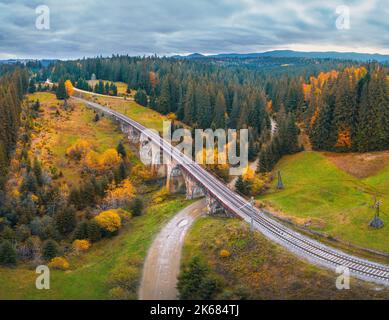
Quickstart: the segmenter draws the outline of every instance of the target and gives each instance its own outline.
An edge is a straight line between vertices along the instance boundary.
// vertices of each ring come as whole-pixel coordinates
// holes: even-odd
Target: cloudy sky
[[[389,53],[389,0],[328,0],[322,1],[284,0],[120,0],[38,0],[0,0],[0,59],[11,58],[75,58],[86,56],[109,55],[115,53],[136,55],[151,54],[166,55],[198,52],[206,54],[233,52],[247,53],[278,49],[288,49],[312,51],[324,51],[328,50]],[[35,12],[38,5],[46,5],[50,10],[50,30],[39,30],[36,26],[36,21],[40,15]],[[350,25],[349,29],[340,19],[336,8],[341,5],[347,5],[350,13]],[[336,19],[343,28],[337,28]],[[42,26],[42,20],[38,19],[38,25]]]

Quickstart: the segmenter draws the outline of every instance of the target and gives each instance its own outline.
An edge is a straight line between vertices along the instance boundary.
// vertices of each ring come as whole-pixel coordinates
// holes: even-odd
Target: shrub
[[[91,243],[87,240],[80,240],[76,239],[78,240],[74,240],[72,245],[76,252],[80,252],[88,250],[91,246]]]
[[[87,237],[91,242],[96,242],[100,240],[101,238],[101,231],[100,226],[98,222],[94,220],[91,220],[87,222],[87,227],[86,231]]]
[[[114,183],[109,186],[105,200],[108,204],[110,207],[117,208],[124,205],[133,199],[135,195],[135,189],[129,179],[124,179],[118,186]]]
[[[91,143],[85,140],[81,139],[78,139],[73,145],[67,149],[66,154],[69,157],[76,160],[79,160],[86,155],[88,151],[92,149],[92,147]]]
[[[111,169],[117,166],[118,166],[121,161],[121,159],[116,149],[110,148],[112,149],[108,149],[101,155],[100,164],[103,168],[107,169]]]
[[[73,237],[74,240],[79,239],[86,239],[88,238],[87,234],[88,222],[86,221],[81,221],[77,226],[74,232]]]
[[[229,257],[231,254],[228,250],[224,249],[222,249],[221,251],[220,249],[219,255],[220,257],[225,258]]]
[[[162,187],[159,191],[155,193],[152,200],[154,204],[158,204],[163,202],[169,197],[169,193],[167,188],[166,187]]]
[[[95,219],[102,229],[106,231],[106,232],[113,233],[117,232],[120,229],[121,225],[121,219],[117,211],[118,210],[108,210],[103,212],[102,212],[98,215],[95,218]]]
[[[207,265],[196,256],[193,257],[188,266],[181,273],[178,278],[177,288],[179,292],[180,299],[187,300],[187,299],[194,300],[208,300],[213,299],[220,290],[220,283],[214,276],[210,275],[210,271]]]
[[[3,241],[0,246],[0,264],[8,266],[17,264],[16,263],[16,251],[15,249],[12,245],[10,241],[6,240],[7,241]]]
[[[134,216],[141,216],[143,212],[144,206],[143,200],[141,198],[137,197],[131,202],[130,206],[130,210]]]
[[[115,300],[130,300],[131,298],[131,296],[129,292],[123,288],[121,287],[115,287],[111,289],[110,288],[109,293],[110,299]]]
[[[68,270],[70,266],[69,262],[63,257],[55,257],[48,263],[49,268],[60,270]]]
[[[121,299],[125,298],[128,299],[131,297],[136,298],[136,292],[138,287],[139,269],[134,266],[129,266],[125,268],[120,268],[113,271],[110,275],[108,279],[108,285],[111,289],[110,292],[111,298],[116,299]]]

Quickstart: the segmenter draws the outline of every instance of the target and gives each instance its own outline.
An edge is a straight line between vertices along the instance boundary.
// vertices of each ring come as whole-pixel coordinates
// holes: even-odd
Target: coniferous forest
[[[251,161],[261,151],[262,171],[269,171],[282,155],[291,153],[301,150],[296,140],[299,133],[298,124],[303,125],[311,140],[314,150],[347,151],[357,151],[361,152],[387,149],[389,145],[389,132],[388,69],[377,63],[361,63],[329,59],[273,58],[214,58],[184,59],[145,57],[113,56],[109,58],[100,57],[73,61],[59,62],[42,71],[42,74],[51,74],[54,81],[62,77],[68,78],[81,88],[87,89],[85,83],[93,74],[99,79],[126,82],[129,90],[137,90],[136,101],[163,114],[175,113],[178,119],[195,128],[248,128],[250,132],[250,155]],[[276,121],[279,128],[276,139],[269,139],[271,127],[270,116]]]
[[[68,98],[65,80],[69,80],[81,89],[109,95],[117,95],[116,81],[127,83],[127,93],[135,91],[134,100],[163,114],[174,113],[177,119],[193,128],[229,128],[249,130],[249,161],[259,158],[258,171],[262,173],[270,172],[282,156],[303,150],[300,139],[302,129],[309,136],[313,149],[342,152],[355,151],[361,152],[389,149],[389,128],[388,69],[383,65],[376,63],[360,63],[327,59],[272,58],[244,59],[199,59],[191,60],[170,58],[114,56],[110,58],[101,57],[71,61],[58,61],[44,67],[38,63],[30,63],[25,66],[3,66],[1,70],[0,91],[0,169],[2,180],[6,180],[8,166],[18,138],[22,141],[22,145],[28,146],[30,127],[39,109],[39,101],[30,103],[22,113],[22,102],[24,94],[47,89],[43,84],[47,77],[57,84],[54,88],[58,99]],[[57,249],[57,242],[73,233],[95,227],[76,220],[75,212],[96,204],[98,199],[103,198],[110,183],[122,181],[126,176],[123,163],[120,163],[101,179],[91,179],[79,187],[71,189],[67,200],[59,201],[58,189],[46,178],[46,173],[37,159],[22,151],[20,157],[23,175],[18,202],[2,194],[0,212],[9,225],[21,225],[18,234],[39,234],[49,255]],[[260,182],[254,187],[244,185],[241,178],[237,183],[237,190],[249,195],[252,188],[260,190]],[[31,194],[38,194],[39,207],[32,201]],[[88,81],[92,78],[98,79],[93,87]],[[44,218],[33,218],[37,213]],[[13,252],[2,247],[2,252]],[[15,232],[8,227],[10,235]]]
[[[17,138],[17,133],[20,121],[21,106],[24,94],[26,93],[28,84],[28,75],[27,71],[19,68],[15,68],[7,66],[3,66],[0,71],[1,78],[0,79],[0,188],[4,181],[7,171],[7,167],[11,157],[12,152],[15,146]]]

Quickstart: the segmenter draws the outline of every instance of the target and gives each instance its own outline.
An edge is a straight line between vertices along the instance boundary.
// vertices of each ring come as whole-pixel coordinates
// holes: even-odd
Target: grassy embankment
[[[193,256],[198,256],[207,263],[211,270],[211,274],[218,278],[221,284],[221,289],[215,298],[234,299],[359,299],[389,299],[389,288],[381,288],[377,291],[378,286],[360,281],[355,279],[351,279],[350,290],[337,290],[335,284],[337,273],[321,269],[301,260],[281,247],[271,242],[257,232],[251,233],[247,224],[237,219],[205,217],[198,220],[192,227],[185,241],[183,257],[183,266],[187,265]],[[227,250],[231,255],[223,258],[220,254],[221,250]]]
[[[122,282],[129,286],[130,295],[126,294],[125,298],[136,298],[136,292],[141,273],[141,268],[148,248],[154,236],[166,221],[178,211],[189,203],[184,200],[183,196],[172,196],[157,204],[150,201],[156,191],[141,195],[145,198],[146,207],[145,212],[142,216],[133,218],[120,232],[118,236],[98,242],[86,253],[76,256],[72,255],[68,257],[71,267],[69,271],[61,271],[53,270],[51,276],[51,290],[36,290],[35,285],[36,275],[33,267],[21,264],[14,268],[0,268],[0,299],[106,299],[112,297],[123,297],[119,288]],[[50,93],[37,93],[29,96],[29,100],[40,100],[43,113],[38,120],[38,128],[37,133],[32,140],[32,150],[43,163],[44,167],[55,166],[63,173],[63,177],[59,179],[58,183],[70,186],[76,184],[80,181],[80,167],[65,158],[66,149],[78,139],[82,138],[93,142],[99,152],[116,146],[123,136],[118,128],[108,119],[102,118],[97,122],[93,122],[94,113],[80,104],[73,103],[74,111],[65,111],[60,108],[54,95]],[[131,163],[138,161],[135,157],[131,155]],[[60,116],[55,112],[60,109]]]
[[[385,165],[386,154],[376,154],[364,155],[363,159],[357,160],[358,155],[338,155],[313,152],[303,152],[298,154],[284,157],[275,168],[275,172],[280,169],[285,188],[277,191],[275,187],[277,181],[273,181],[271,189],[265,194],[257,198],[276,210],[276,214],[283,218],[287,218],[297,224],[356,245],[384,252],[389,252],[389,165]],[[369,227],[369,221],[374,217],[374,211],[371,207],[375,193],[382,202],[382,211],[381,218],[385,224],[383,228],[376,230]],[[374,157],[383,157],[379,167]]]
[[[148,206],[145,213],[140,217],[133,218],[130,223],[121,230],[119,235],[110,239],[105,239],[93,245],[89,251],[79,256],[74,256],[69,259],[71,267],[70,271],[62,271],[52,270],[51,275],[51,290],[36,290],[35,283],[37,275],[33,269],[21,266],[12,269],[8,268],[0,268],[0,299],[108,299],[112,297],[109,290],[116,286],[111,284],[116,278],[115,274],[128,272],[128,277],[124,276],[125,281],[135,288],[129,298],[137,299],[136,289],[141,277],[142,265],[153,238],[164,223],[168,221],[171,217],[188,204],[182,196],[172,197],[160,204]]]

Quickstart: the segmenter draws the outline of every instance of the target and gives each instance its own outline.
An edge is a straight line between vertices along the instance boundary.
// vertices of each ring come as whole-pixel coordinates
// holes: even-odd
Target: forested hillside
[[[282,58],[214,58],[185,60],[151,57],[146,58],[122,56],[114,56],[110,58],[95,58],[72,61],[60,62],[50,66],[43,73],[51,73],[52,79],[69,78],[79,87],[86,89],[86,81],[92,77],[112,81],[120,81],[128,84],[128,92],[136,90],[135,98],[137,102],[150,107],[163,114],[175,113],[178,119],[195,128],[248,128],[250,141],[250,160],[254,159],[261,150],[262,171],[270,171],[282,155],[301,151],[297,137],[299,133],[297,123],[303,126],[310,137],[314,149],[337,151],[363,151],[388,149],[389,142],[388,70],[380,64],[324,59]],[[279,128],[275,138],[270,140],[270,117],[276,120]]]
[[[2,66],[0,73],[4,75],[0,79],[0,188],[2,187],[7,171],[7,169],[11,154],[15,146],[20,119],[21,105],[23,96],[27,89],[28,79],[28,75],[26,70],[19,69],[13,70],[13,66]]]
[[[334,70],[328,73],[322,73],[316,78],[312,77],[308,84],[304,85],[304,92],[308,107],[306,114],[306,122],[314,149],[341,151],[358,151],[363,152],[389,149],[389,82],[386,69],[377,64],[372,64],[365,67],[354,68],[347,68],[339,72]]]

